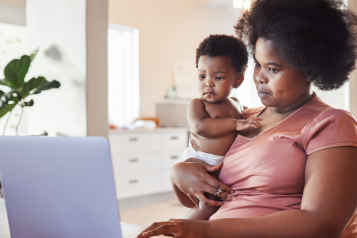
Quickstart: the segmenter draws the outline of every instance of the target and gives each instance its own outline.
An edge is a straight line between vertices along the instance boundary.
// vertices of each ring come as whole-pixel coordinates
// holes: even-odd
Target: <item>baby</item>
[[[252,117],[246,120],[243,119],[242,110],[244,109],[237,98],[229,97],[233,88],[237,88],[242,84],[248,59],[248,55],[246,47],[243,42],[233,36],[221,35],[211,35],[202,41],[196,52],[196,66],[198,70],[198,83],[200,98],[196,98],[191,101],[189,105],[187,114],[191,135],[189,146],[184,152],[180,161],[185,161],[191,158],[199,159],[211,165],[215,165],[221,162],[224,156],[230,148],[234,141],[238,133],[244,133],[249,127],[260,128],[260,118]],[[190,210],[184,217],[188,219],[206,220],[218,209],[215,207],[209,207],[200,202],[199,206]],[[221,198],[214,196],[216,200]],[[217,173],[213,176],[217,177]]]

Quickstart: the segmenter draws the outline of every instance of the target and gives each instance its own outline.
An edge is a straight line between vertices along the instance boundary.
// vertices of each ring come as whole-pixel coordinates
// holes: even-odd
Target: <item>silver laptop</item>
[[[119,212],[117,203],[108,141],[104,138],[72,138],[14,137],[0,136],[0,174],[3,186],[5,202],[8,216],[11,238],[114,238],[122,238],[121,234]]]

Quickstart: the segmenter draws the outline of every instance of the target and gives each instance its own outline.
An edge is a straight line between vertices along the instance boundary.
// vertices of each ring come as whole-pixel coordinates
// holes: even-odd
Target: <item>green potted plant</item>
[[[19,59],[15,59],[9,62],[4,69],[4,79],[0,79],[0,85],[7,88],[6,92],[0,90],[0,120],[8,114],[3,132],[5,134],[7,124],[14,108],[18,105],[21,107],[21,112],[19,120],[16,127],[16,135],[18,135],[18,128],[21,122],[22,117],[23,113],[25,107],[30,107],[34,105],[33,99],[26,101],[27,97],[35,95],[47,90],[60,87],[60,83],[55,80],[51,81],[47,81],[45,77],[41,76],[37,77],[34,77],[27,81],[25,79],[31,64],[39,50],[35,50],[31,55],[24,55]],[[0,180],[0,197],[2,197],[1,182]]]

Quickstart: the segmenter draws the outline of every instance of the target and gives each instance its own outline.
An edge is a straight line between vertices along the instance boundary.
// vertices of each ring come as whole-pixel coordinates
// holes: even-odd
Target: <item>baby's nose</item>
[[[206,80],[205,85],[207,87],[213,87],[214,85],[212,81],[210,80]]]

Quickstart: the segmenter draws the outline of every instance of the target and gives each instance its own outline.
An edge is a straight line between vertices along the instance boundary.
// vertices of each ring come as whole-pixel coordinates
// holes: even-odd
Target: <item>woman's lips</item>
[[[262,99],[264,99],[270,96],[271,96],[271,94],[263,91],[258,91],[258,96]]]

